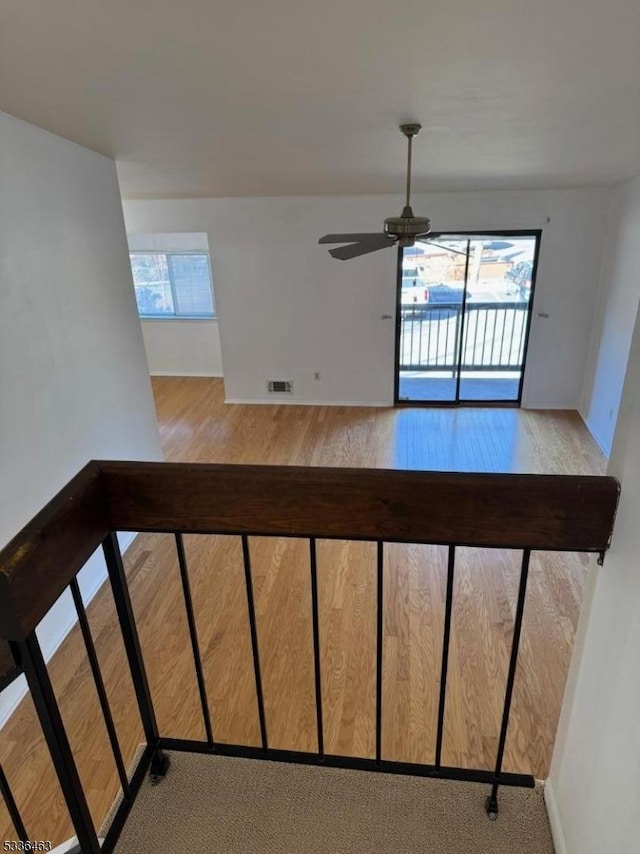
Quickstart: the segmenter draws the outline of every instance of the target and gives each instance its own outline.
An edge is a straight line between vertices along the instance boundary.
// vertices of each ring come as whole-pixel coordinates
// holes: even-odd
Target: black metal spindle
[[[29,838],[20,813],[1,764],[0,765],[0,791],[18,838],[22,842],[28,842]]]
[[[317,564],[316,541],[313,537],[309,539],[310,551],[310,568],[311,580],[312,614],[314,661],[316,709],[318,752],[322,758],[324,755],[324,747],[322,705],[321,670],[320,651],[319,614],[317,576]]]
[[[452,376],[456,371],[457,360],[460,348],[460,343],[459,339],[460,331],[462,308],[456,311],[452,358],[451,360],[452,368]]]
[[[521,365],[524,357],[525,331],[526,323],[526,313],[523,311],[518,311],[521,319],[518,342],[518,364]]]
[[[383,608],[383,542],[378,540],[377,545],[377,632],[376,655],[376,737],[375,760],[379,766],[382,758],[382,688],[383,666],[383,623],[384,619]]]
[[[508,311],[508,308],[505,307],[503,313],[503,322],[501,335],[500,340],[500,345],[498,359],[498,363],[501,367],[505,364],[504,355],[504,347],[506,332],[506,327]],[[507,360],[507,366],[509,363]]]
[[[515,333],[516,322],[516,318],[518,313],[516,309],[512,309],[512,318],[511,333],[509,345],[509,363],[512,364],[513,345]]]
[[[446,697],[446,693],[448,666],[450,638],[452,615],[453,593],[455,558],[455,546],[450,545],[448,551],[448,562],[446,596],[444,626],[440,685],[435,762],[436,769],[441,767],[441,760]]]
[[[472,368],[476,366],[476,362],[475,355],[478,345],[479,319],[480,315],[478,309],[471,311],[470,310],[469,321],[467,328],[467,339],[465,343],[464,359],[469,368]],[[471,327],[472,317],[473,319],[473,336],[471,336]],[[469,348],[469,342],[472,338],[471,348]],[[471,350],[471,354],[469,356],[469,349]]]
[[[530,557],[530,550],[526,548],[523,552],[518,597],[514,622],[514,630],[510,660],[505,693],[505,697],[495,770],[495,780],[493,784],[491,794],[487,797],[486,807],[489,817],[493,819],[497,818],[498,808],[497,796],[508,729],[510,712],[518,657],[520,639],[525,603]]]
[[[507,340],[508,336],[508,331],[507,327],[509,315],[509,311],[507,308],[505,311],[505,322],[503,332],[503,337],[501,349],[501,365],[511,365],[510,357],[510,353],[508,352],[505,353],[505,344]]]
[[[256,689],[262,746],[264,750],[268,751],[268,742],[260,664],[257,627],[253,591],[249,545],[247,535],[242,535],[242,546],[244,563],[247,600],[254,667]]]
[[[424,321],[424,309],[420,316],[420,328],[418,348],[418,363],[422,366],[422,345],[423,341]],[[428,354],[427,357],[428,360]]]
[[[487,341],[488,312],[488,309],[484,308],[484,321],[482,337],[482,347],[480,359],[480,366],[484,365],[485,349]]]
[[[492,331],[491,344],[489,356],[489,365],[493,365],[495,358],[495,350],[498,334],[497,336],[498,324],[498,314],[500,310],[499,306],[493,314],[493,326]]]
[[[169,765],[169,757],[158,747],[159,733],[154,708],[134,615],[116,533],[111,531],[102,542],[103,551],[109,575],[112,592],[118,617],[139,711],[147,744],[155,749],[150,769],[150,777],[156,781],[165,776]]]
[[[53,763],[60,786],[83,854],[99,854],[100,846],[73,755],[47,669],[35,632],[33,630],[25,639],[15,642],[31,695]]]
[[[181,580],[191,644],[202,711],[204,725],[207,741],[210,746],[214,747],[214,740],[201,657],[192,599],[191,590],[183,538],[180,533],[175,533],[175,539]]]
[[[449,356],[448,355],[449,339],[450,325],[450,321],[451,317],[447,317],[445,325],[445,333],[444,356],[444,361],[443,365],[447,365]]]
[[[97,656],[80,589],[76,577],[69,583],[78,619],[97,693],[116,767],[122,788],[124,800],[130,800],[130,789],[119,742]]]
[[[414,340],[415,318],[415,310],[412,310],[411,321],[410,349],[410,358],[411,364],[414,364]]]

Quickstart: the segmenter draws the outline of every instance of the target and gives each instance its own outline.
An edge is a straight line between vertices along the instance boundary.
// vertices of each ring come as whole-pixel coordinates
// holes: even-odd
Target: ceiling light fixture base
[[[400,126],[400,130],[407,138],[411,138],[417,136],[421,129],[421,124],[417,123],[406,123],[401,125]]]

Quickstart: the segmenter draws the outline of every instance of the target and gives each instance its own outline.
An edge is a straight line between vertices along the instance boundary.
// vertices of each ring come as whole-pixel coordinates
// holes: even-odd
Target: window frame
[[[174,309],[173,313],[151,314],[142,314],[138,308],[138,317],[143,320],[174,321],[178,320],[199,321],[209,321],[218,319],[214,288],[210,254],[208,250],[200,249],[181,250],[177,249],[170,250],[158,249],[129,249],[130,262],[133,255],[163,255],[167,258],[166,263]],[[174,277],[171,263],[169,261],[169,256],[184,256],[187,255],[206,255],[209,272],[212,303],[213,309],[212,314],[178,314],[175,308],[178,304]],[[135,297],[135,282],[132,269],[132,278],[134,286],[134,299]],[[136,308],[138,306],[136,297]]]

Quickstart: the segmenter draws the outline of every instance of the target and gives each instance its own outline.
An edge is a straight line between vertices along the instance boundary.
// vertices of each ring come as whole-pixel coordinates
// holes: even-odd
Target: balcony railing
[[[400,371],[453,371],[459,368],[463,371],[517,371],[522,368],[526,336],[528,301],[500,302],[470,302],[466,302],[463,325],[461,303],[428,303],[423,306],[403,306],[401,312]],[[460,334],[463,339],[460,349]]]
[[[168,768],[167,749],[481,782],[490,786],[486,807],[490,817],[497,818],[499,785],[534,786],[531,775],[505,773],[502,766],[516,670],[531,551],[537,550],[603,552],[608,548],[619,494],[618,482],[608,477],[436,473],[380,470],[119,462],[90,463],[0,552],[0,639],[0,657],[6,675],[23,670],[83,854],[112,851],[147,772],[160,780]],[[495,765],[483,771],[442,765],[442,752],[456,555],[458,545],[522,550],[519,588]],[[438,544],[449,549],[441,669],[437,686],[438,714],[434,764],[389,761],[382,754],[383,590],[387,576],[382,545],[387,542]],[[371,759],[325,753],[315,544],[318,539],[363,540],[376,543],[376,723],[375,754]],[[266,722],[252,577],[250,542],[253,535],[308,539],[309,552],[317,750],[309,753],[271,748]],[[203,672],[183,538],[187,534],[234,534],[241,542],[261,742],[259,747],[217,742]],[[170,533],[174,536],[206,740],[198,741],[167,737],[158,726],[116,531]],[[35,628],[66,588],[70,587],[122,789],[122,800],[101,847],[96,833],[46,665],[36,635]],[[77,581],[77,574],[96,548],[102,547],[147,746],[133,774],[128,777]],[[0,768],[0,786],[19,840],[30,839],[4,774]]]

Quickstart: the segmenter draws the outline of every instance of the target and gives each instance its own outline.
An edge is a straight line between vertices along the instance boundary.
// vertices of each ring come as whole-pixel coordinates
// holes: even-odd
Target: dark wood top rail
[[[5,641],[0,640],[0,692],[12,682],[21,672],[20,668],[16,666],[9,644]]]
[[[132,530],[237,533],[367,539],[578,551],[602,551],[609,545],[619,490],[617,480],[605,477],[421,472],[372,469],[152,463],[119,463],[100,462],[112,526],[118,530]]]
[[[0,553],[0,639],[18,639],[31,632],[110,530],[251,534],[358,539],[576,551],[604,551],[609,545],[619,493],[618,481],[609,477],[443,473],[364,469],[125,462],[90,462]]]
[[[102,477],[98,464],[91,462],[80,471],[6,546],[0,553],[0,637],[7,639],[19,639],[35,627],[109,532],[109,522],[102,487]]]

